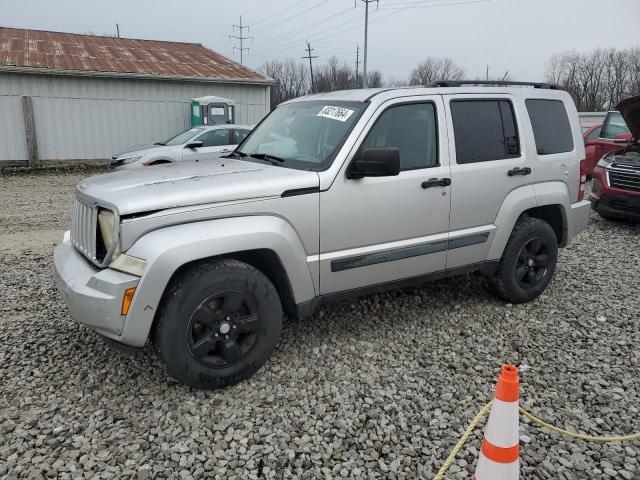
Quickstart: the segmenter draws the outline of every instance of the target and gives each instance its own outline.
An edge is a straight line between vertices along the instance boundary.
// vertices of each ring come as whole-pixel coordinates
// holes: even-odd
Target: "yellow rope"
[[[520,413],[534,423],[535,423],[542,427],[567,436],[591,442],[616,442],[631,441],[640,439],[640,433],[618,436],[603,437],[586,435],[568,431],[552,425],[535,416],[522,408],[520,408]]]
[[[455,459],[456,456],[463,447],[468,439],[468,438],[484,415],[488,413],[491,407],[492,403],[491,401],[484,406],[471,422],[455,446],[434,478],[434,480],[442,480],[445,474]]]
[[[543,428],[571,437],[591,442],[618,442],[640,440],[640,433],[618,436],[603,437],[586,435],[568,431],[552,425],[546,422],[525,410],[521,406],[519,409],[521,415]],[[472,432],[480,421],[490,410],[492,403],[491,401],[484,406],[474,418],[456,444],[433,480],[442,480],[458,454],[464,446]]]

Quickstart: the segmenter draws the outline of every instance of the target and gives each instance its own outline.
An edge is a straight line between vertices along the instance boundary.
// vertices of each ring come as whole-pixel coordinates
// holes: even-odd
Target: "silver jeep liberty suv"
[[[501,298],[514,303],[531,301],[542,293],[554,275],[558,251],[587,226],[591,204],[583,200],[585,179],[581,169],[584,149],[577,112],[570,96],[553,85],[500,83],[493,86],[472,86],[463,82],[441,82],[431,87],[353,90],[307,96],[281,104],[267,116],[231,154],[214,162],[181,164],[91,177],[77,186],[72,225],[54,254],[59,286],[73,316],[116,345],[139,349],[150,338],[168,373],[185,384],[201,388],[226,387],[247,378],[266,362],[279,339],[283,316],[306,317],[322,303],[472,271],[486,273]]]

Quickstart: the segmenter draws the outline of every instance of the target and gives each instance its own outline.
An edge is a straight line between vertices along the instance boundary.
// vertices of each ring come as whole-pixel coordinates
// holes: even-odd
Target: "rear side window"
[[[537,152],[540,155],[545,155],[568,152],[572,151],[574,147],[573,136],[568,116],[563,101],[555,100],[529,99],[526,103],[534,134]]]
[[[520,153],[520,145],[517,126],[511,102],[507,100],[455,100],[450,103],[455,136],[457,164],[463,164],[506,159],[518,157]]]

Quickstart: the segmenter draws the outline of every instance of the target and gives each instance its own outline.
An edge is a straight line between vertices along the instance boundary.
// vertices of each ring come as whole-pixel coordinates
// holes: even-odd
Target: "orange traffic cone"
[[[486,428],[479,458],[473,480],[517,480],[519,476],[519,388],[518,369],[511,365],[503,365],[496,385],[495,396]]]

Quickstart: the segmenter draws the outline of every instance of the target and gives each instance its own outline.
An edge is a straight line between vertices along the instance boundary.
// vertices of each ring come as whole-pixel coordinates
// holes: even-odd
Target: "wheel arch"
[[[280,258],[275,251],[267,248],[256,248],[258,249],[240,251],[222,254],[193,260],[179,267],[172,275],[166,284],[169,285],[178,277],[188,270],[202,263],[227,258],[238,260],[251,266],[258,270],[266,276],[276,288],[280,297],[284,312],[290,316],[296,313],[295,306],[296,304],[295,299],[289,278]]]
[[[145,162],[147,166],[152,166],[162,164],[174,163],[174,160],[168,158],[162,157],[161,158],[157,158],[147,162]]]
[[[219,258],[233,258],[249,264],[261,271],[271,280],[281,296],[284,311],[293,312],[295,304],[303,303],[315,298],[316,293],[312,276],[306,261],[307,255],[300,239],[292,226],[280,217],[267,215],[263,216],[235,217],[172,226],[151,232],[140,238],[126,253],[147,261],[147,266],[138,286],[121,336],[124,343],[136,346],[144,345],[169,282],[184,269],[201,262]]]
[[[509,193],[503,202],[494,222],[498,229],[489,250],[487,260],[499,260],[501,256],[518,219],[526,215],[540,219],[550,224],[554,231],[560,247],[565,247],[573,233],[569,231],[568,212],[570,208],[569,192],[565,182],[547,182],[517,188]]]

